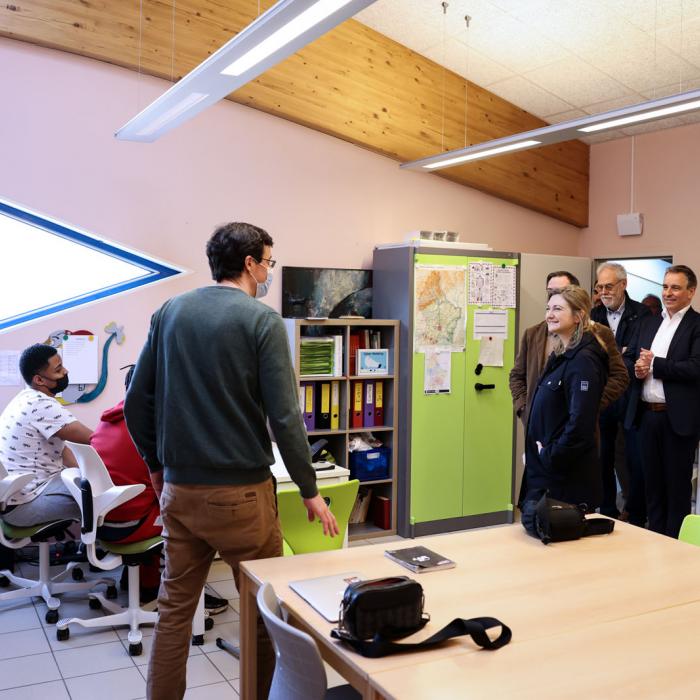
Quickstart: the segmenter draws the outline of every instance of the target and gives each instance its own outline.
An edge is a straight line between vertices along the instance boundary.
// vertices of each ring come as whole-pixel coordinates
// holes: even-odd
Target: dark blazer
[[[616,344],[620,349],[629,347],[636,336],[638,327],[640,321],[650,315],[650,310],[645,305],[631,299],[626,291],[625,294],[624,310],[619,322],[615,335]],[[607,310],[605,306],[601,305],[592,309],[591,314],[591,319],[603,325],[609,327],[609,323],[607,317]]]
[[[571,503],[587,503],[590,508],[598,507],[602,497],[602,477],[595,435],[600,402],[607,379],[608,358],[606,352],[590,332],[586,332],[578,345],[557,356],[552,356],[546,366],[532,402],[526,437],[526,490],[547,489],[554,498]],[[542,442],[543,448],[538,454],[537,441]]]
[[[668,417],[673,432],[680,436],[700,435],[700,315],[691,307],[686,312],[673,337],[666,358],[655,357],[653,361],[653,377],[662,380],[666,399]],[[649,316],[641,322],[638,334],[625,354],[626,364],[633,363],[639,356],[641,348],[650,349],[655,336],[663,320],[662,316]],[[639,424],[641,417],[641,397],[643,381],[635,378],[632,371],[632,381],[625,423],[625,427]]]

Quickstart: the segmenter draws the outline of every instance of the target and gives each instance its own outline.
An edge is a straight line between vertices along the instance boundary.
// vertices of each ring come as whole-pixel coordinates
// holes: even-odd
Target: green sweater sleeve
[[[313,498],[318,492],[315,473],[311,461],[309,446],[298,401],[298,394],[286,332],[281,318],[273,311],[263,317],[258,327],[259,380],[264,408],[288,472],[299,488],[303,498]]]

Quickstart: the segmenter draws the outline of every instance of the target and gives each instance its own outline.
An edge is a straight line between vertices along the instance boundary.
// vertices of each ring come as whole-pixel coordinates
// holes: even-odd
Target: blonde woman
[[[531,531],[533,507],[546,490],[555,499],[575,504],[585,503],[590,511],[599,506],[602,495],[601,471],[595,434],[600,402],[608,373],[608,357],[603,345],[594,333],[590,319],[591,301],[587,292],[580,287],[568,286],[551,295],[547,305],[545,318],[549,332],[557,337],[557,346],[548,360],[534,395],[526,432],[526,466],[521,506],[523,525]]]

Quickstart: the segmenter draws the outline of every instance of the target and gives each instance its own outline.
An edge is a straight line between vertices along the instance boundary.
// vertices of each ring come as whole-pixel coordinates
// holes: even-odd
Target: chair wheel
[[[73,580],[77,582],[84,580],[85,576],[83,570],[80,568],[76,567],[71,570],[71,575]]]
[[[68,640],[70,636],[70,632],[69,628],[64,628],[66,629],[57,629],[56,633],[56,637],[58,641],[64,641]]]
[[[192,638],[192,645],[195,646],[202,646],[204,643],[204,635],[200,634],[201,635],[193,635]]]
[[[112,600],[112,599],[116,599],[118,596],[118,592],[116,586],[117,585],[111,585],[107,588],[106,593],[106,598]]]
[[[0,587],[3,588],[8,587],[10,583],[9,579],[5,576],[0,576]]]
[[[100,600],[97,598],[89,598],[89,608],[93,610],[98,610],[102,608],[102,604]]]
[[[143,649],[143,647],[141,642],[134,644],[129,644],[129,656],[141,656]]]
[[[59,617],[58,610],[47,610],[45,617],[45,621],[49,624],[54,624],[58,621]]]
[[[205,617],[204,625],[205,631],[210,631],[214,626],[214,622],[213,618],[209,617],[207,617],[206,619]]]

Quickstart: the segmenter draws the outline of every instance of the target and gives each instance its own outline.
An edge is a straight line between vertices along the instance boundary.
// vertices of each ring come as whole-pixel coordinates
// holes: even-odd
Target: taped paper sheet
[[[424,393],[428,395],[431,394],[449,394],[451,391],[451,359],[452,353],[448,351],[425,350],[425,357],[424,384]]]

